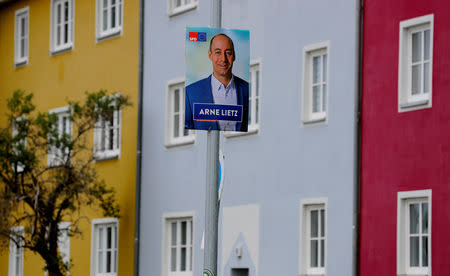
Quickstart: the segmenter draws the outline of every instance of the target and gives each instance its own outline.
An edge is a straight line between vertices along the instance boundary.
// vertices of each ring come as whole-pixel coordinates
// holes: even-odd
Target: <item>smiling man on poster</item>
[[[200,80],[191,84],[186,87],[185,116],[185,129],[216,130],[239,131],[246,132],[248,127],[249,84],[244,80],[234,75],[232,71],[236,55],[233,41],[230,37],[222,33],[220,33],[211,38],[208,53],[208,57],[212,64],[213,72],[209,77]],[[200,119],[202,118],[214,118],[212,119]]]

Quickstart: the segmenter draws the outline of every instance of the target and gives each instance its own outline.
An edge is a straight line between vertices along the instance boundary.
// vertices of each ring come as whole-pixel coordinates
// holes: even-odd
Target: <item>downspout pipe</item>
[[[359,275],[360,265],[360,260],[359,256],[360,252],[360,209],[361,175],[361,132],[362,128],[361,125],[362,83],[363,71],[362,67],[363,63],[363,33],[364,11],[364,0],[356,0],[358,14],[357,15],[356,44],[357,43],[356,79],[355,108],[356,114],[355,134],[356,138],[355,143],[355,163],[354,200],[353,227],[353,271],[352,275],[357,276]]]
[[[144,19],[145,9],[145,0],[139,0],[139,35],[138,58],[138,120],[137,131],[136,172],[135,217],[134,251],[134,276],[139,276],[140,254],[140,226],[141,204],[141,186],[142,180],[141,176],[142,168],[142,135],[143,101],[143,77],[144,55],[144,27],[145,23]]]

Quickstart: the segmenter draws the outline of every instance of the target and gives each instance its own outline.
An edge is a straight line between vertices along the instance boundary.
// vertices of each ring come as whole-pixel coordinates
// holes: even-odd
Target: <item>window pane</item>
[[[321,225],[320,236],[323,237],[324,237],[325,231],[325,212],[324,210],[320,210],[320,221]]]
[[[428,267],[428,237],[422,237],[422,267]]]
[[[98,271],[99,273],[103,273],[103,253],[101,250],[98,255]]]
[[[327,100],[326,95],[327,91],[326,88],[327,90],[327,85],[325,84],[323,84],[322,91],[323,95],[322,100],[322,111],[325,111],[326,109],[326,98]]]
[[[186,245],[187,235],[187,222],[185,221],[184,220],[181,224],[181,243],[182,245]]]
[[[172,222],[171,225],[171,245],[174,246],[177,244],[177,224],[176,222]]]
[[[321,56],[317,56],[313,58],[313,84],[317,83],[321,81],[320,76],[321,72],[320,57]]]
[[[419,266],[419,237],[410,237],[410,265],[411,267],[415,267]]]
[[[57,27],[57,31],[56,36],[57,34],[57,39],[56,44],[59,45],[61,44],[61,26],[58,25]]]
[[[428,203],[422,203],[422,233],[428,233]]]
[[[176,248],[172,248],[171,251],[171,271],[176,271]]]
[[[66,24],[68,23],[64,24],[64,43],[68,43],[68,24]]]
[[[115,254],[114,263],[113,272],[117,272],[117,268],[118,254],[117,250],[116,249]]]
[[[61,22],[61,6],[59,3],[57,6],[57,24],[60,24]]]
[[[69,19],[69,3],[67,0],[64,4],[64,15],[63,22],[67,22]]]
[[[103,227],[99,228],[99,238],[98,236],[99,242],[99,249],[103,249],[103,228],[101,228]]]
[[[189,130],[184,128],[184,125],[183,128],[183,136],[188,136],[189,134]]]
[[[421,64],[416,65],[412,66],[412,86],[411,91],[412,95],[416,95],[420,93],[421,81]]]
[[[179,116],[178,114],[174,116],[174,137],[179,137]]]
[[[313,240],[309,243],[311,244],[310,259],[310,267],[318,267],[318,242],[317,240]]]
[[[255,100],[255,123],[258,123],[259,121],[259,100],[257,97]]]
[[[311,238],[319,237],[318,236],[318,212],[317,210],[313,210],[312,212],[311,210]]]
[[[430,30],[425,30],[424,33],[424,60],[426,60],[430,59],[430,45],[431,47],[430,38]]]
[[[106,31],[108,27],[108,23],[107,25],[108,19],[108,12],[105,8],[105,10],[103,10],[103,31]]]
[[[174,112],[179,112],[180,98],[179,96],[180,92],[179,94],[179,89],[175,89],[174,92]]]
[[[320,257],[321,255],[320,262],[320,267],[324,267],[324,263],[325,253],[324,242],[326,241],[322,240],[320,242],[320,253],[321,251]]]
[[[424,63],[424,88],[423,92],[426,93],[430,91],[430,62],[426,62],[428,63]]]
[[[181,0],[176,0],[175,3],[175,7],[180,7],[181,5]]]
[[[410,204],[410,234],[414,234],[419,233],[419,204]]]
[[[260,82],[259,78],[260,80],[259,71],[258,69],[256,72],[256,88],[255,95],[258,96],[259,96],[259,80]]]
[[[326,82],[327,80],[327,54],[323,55],[323,82]]]
[[[422,60],[422,32],[412,33],[412,62],[417,62]]]
[[[182,271],[186,271],[186,248],[184,247],[182,248],[181,249],[181,257],[180,270]]]
[[[22,39],[20,41],[20,56],[21,58],[25,57],[25,41],[26,40]]]
[[[321,111],[320,108],[321,103],[320,102],[320,86],[313,86],[313,112],[317,112]]]
[[[109,5],[108,4],[108,0],[103,0],[103,8],[107,8]]]
[[[22,36],[26,35],[26,21],[25,17],[22,17],[20,20],[21,31],[20,32],[20,36]]]
[[[106,271],[107,273],[111,272],[111,251],[107,251],[106,254]]]
[[[116,26],[116,8],[114,5],[111,10],[111,28],[115,28]]]
[[[111,229],[112,231],[111,227],[107,227],[107,247],[105,248],[110,249],[112,248],[111,243],[112,245]]]

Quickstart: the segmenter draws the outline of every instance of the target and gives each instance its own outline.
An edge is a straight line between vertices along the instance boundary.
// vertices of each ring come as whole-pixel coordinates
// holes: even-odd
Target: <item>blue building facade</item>
[[[249,134],[227,133],[221,134],[220,146],[223,157],[224,177],[219,222],[218,275],[228,276],[249,275],[253,276],[286,275],[353,275],[355,267],[355,193],[357,189],[357,116],[359,52],[359,1],[327,0],[315,1],[223,0],[222,24],[223,28],[250,29],[251,85]],[[140,275],[182,276],[201,275],[203,267],[203,243],[206,167],[206,131],[187,132],[183,130],[185,57],[185,26],[210,26],[211,3],[204,0],[169,0],[165,1],[150,1],[145,5],[143,125],[140,263]]]

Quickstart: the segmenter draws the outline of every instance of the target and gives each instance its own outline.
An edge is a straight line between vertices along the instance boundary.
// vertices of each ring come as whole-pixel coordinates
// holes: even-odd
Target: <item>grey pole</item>
[[[204,265],[203,274],[206,276],[217,276],[217,256],[218,234],[218,219],[219,213],[218,190],[219,150],[220,132],[215,130],[209,130],[207,134],[206,184],[205,225],[204,254]],[[211,27],[221,27],[222,0],[212,0],[211,15]]]

